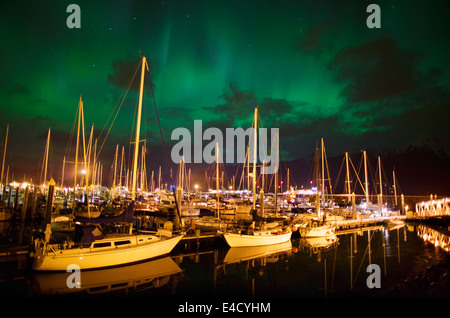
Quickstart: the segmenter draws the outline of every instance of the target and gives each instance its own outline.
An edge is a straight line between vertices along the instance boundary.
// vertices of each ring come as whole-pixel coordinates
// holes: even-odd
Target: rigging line
[[[71,130],[69,137],[68,144],[67,142],[66,147],[64,155],[67,158],[69,158],[69,152],[70,154],[73,139],[76,125],[78,116],[79,108],[78,110],[79,105],[78,104],[76,111]]]
[[[111,130],[117,117],[120,110],[123,105],[125,99],[128,93],[136,75],[139,68],[140,62],[138,66],[138,67],[135,72],[135,73],[132,78],[122,99],[114,117],[109,128],[103,141],[96,155],[95,159],[97,160]],[[100,136],[97,138],[99,139],[105,127],[106,127],[106,123],[105,126],[100,134]],[[112,112],[110,116],[108,119],[107,124],[111,117],[113,113]],[[117,107],[117,103],[116,105],[115,109]]]
[[[342,172],[345,160],[345,155],[344,157],[341,164],[338,174],[335,180],[335,183],[333,187],[336,189],[337,189],[338,183],[341,173]],[[347,181],[347,179],[346,181],[344,177],[345,182],[344,183],[344,191],[345,189],[345,184]]]
[[[355,166],[354,166],[352,161],[349,155],[349,161],[352,167],[355,172],[356,177],[362,189],[364,194],[366,194],[365,192],[365,188],[362,183],[358,175],[358,173],[360,170],[361,169],[358,169],[358,171],[357,173]],[[353,191],[357,190],[356,189],[356,182],[355,184],[355,188],[354,186]],[[361,168],[361,161],[360,163],[360,167],[358,167]]]
[[[152,83],[150,71],[148,73],[151,91],[156,115],[161,139],[163,151],[165,162],[168,175],[169,173],[169,178],[171,185],[173,181],[172,176],[170,173],[170,170],[168,161],[167,156],[166,149],[163,137],[160,123],[159,116],[156,104],[156,100],[154,94],[153,85]],[[174,195],[177,212],[180,221],[181,223],[181,215],[178,204],[176,196],[176,192],[174,188],[173,191],[173,195]]]
[[[328,180],[330,190],[330,194],[332,201],[333,199],[333,194],[332,189],[331,178],[330,176],[328,163],[327,159],[325,145],[324,147],[324,153],[326,168],[328,179],[324,179],[324,180]]]

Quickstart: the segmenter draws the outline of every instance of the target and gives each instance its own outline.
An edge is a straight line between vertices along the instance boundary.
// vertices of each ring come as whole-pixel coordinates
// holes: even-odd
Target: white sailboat
[[[166,231],[153,234],[131,234],[131,225],[129,234],[124,233],[108,235],[103,235],[99,229],[93,225],[90,230],[85,226],[85,242],[81,245],[77,246],[71,242],[66,242],[63,244],[49,244],[49,240],[51,232],[50,228],[50,224],[47,224],[45,240],[35,240],[35,252],[33,265],[33,269],[39,271],[66,271],[69,265],[73,264],[77,265],[82,270],[118,266],[138,262],[167,254],[171,252],[184,235],[176,235],[174,236]],[[119,217],[123,217],[126,223],[131,224],[134,211],[134,206],[136,195],[136,177],[140,130],[141,113],[143,92],[143,88],[145,69],[147,65],[145,57],[142,57],[142,63],[139,102],[136,131],[133,172],[132,195],[132,201],[125,212]],[[88,219],[87,222],[91,223],[95,223],[97,219]],[[88,235],[93,239],[87,240]]]
[[[300,223],[294,225],[298,228],[301,237],[305,238],[326,237],[335,235],[335,230],[336,226],[332,224],[328,224],[322,221],[325,211],[321,211],[320,205],[320,201],[319,187],[317,187],[316,198],[316,211],[317,215],[313,217],[302,218]],[[322,138],[321,142],[322,152],[322,193],[322,202],[324,202],[324,185],[325,181],[324,174],[324,144]],[[318,149],[316,146],[315,164],[316,168],[315,177],[318,185],[319,183],[319,175],[318,171],[319,166],[318,161]]]
[[[252,231],[247,234],[233,233],[224,233],[223,236],[227,243],[231,247],[262,246],[283,243],[289,241],[291,237],[292,233],[287,227],[286,230],[278,229],[272,230],[268,230]]]
[[[246,230],[248,231],[231,232],[227,232],[223,234],[224,239],[230,247],[260,246],[283,243],[290,240],[292,233],[289,227],[285,227],[277,226],[269,228],[269,226],[263,224],[262,228],[257,230],[253,228]],[[253,167],[253,171],[251,175],[253,178],[253,209],[255,209],[256,197],[256,162],[257,158],[256,154],[257,140],[257,113],[258,109],[256,106],[254,116],[254,146]]]
[[[301,236],[301,237],[308,238],[324,237],[333,236],[335,235],[335,230],[336,226],[334,225],[330,225],[326,224],[320,225],[319,226],[317,222],[312,222],[312,224],[305,223],[300,225],[298,225],[298,229]]]

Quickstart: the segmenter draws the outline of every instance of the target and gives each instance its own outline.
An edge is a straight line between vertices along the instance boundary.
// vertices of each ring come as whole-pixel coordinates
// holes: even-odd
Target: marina
[[[4,252],[0,255],[2,267],[0,286],[2,296],[31,297],[61,297],[65,296],[90,297],[138,297],[149,296],[170,301],[185,299],[210,299],[220,297],[224,299],[270,299],[277,301],[297,298],[372,297],[394,297],[390,292],[397,291],[395,297],[442,297],[448,295],[448,289],[437,287],[445,281],[421,281],[431,287],[425,293],[418,286],[405,290],[403,284],[424,275],[434,266],[440,266],[448,256],[450,237],[447,233],[422,225],[407,224],[396,228],[380,225],[339,232],[332,238],[293,238],[289,242],[258,247],[228,247],[223,239],[211,240],[211,236],[201,238],[200,244],[186,244],[186,240],[179,243],[170,255],[153,260],[107,269],[81,271],[81,288],[69,288],[66,281],[72,272],[38,272],[31,270],[29,253],[24,250]],[[368,288],[366,266],[377,263],[381,270],[381,289]]]
[[[4,184],[2,188],[1,214],[2,240],[0,255],[4,269],[1,290],[7,291],[6,285],[25,280],[26,294],[38,297],[45,295],[57,296],[66,294],[87,295],[116,293],[130,295],[148,290],[170,292],[178,297],[193,295],[207,297],[213,295],[236,296],[228,281],[232,276],[233,286],[241,284],[242,297],[270,296],[285,297],[321,297],[350,295],[356,292],[361,295],[392,296],[384,288],[384,294],[370,293],[381,283],[380,268],[387,278],[388,265],[396,254],[398,263],[392,267],[401,267],[401,245],[408,251],[409,239],[417,244],[419,239],[436,242],[434,246],[440,248],[436,260],[445,259],[449,241],[445,234],[437,234],[420,224],[426,220],[450,215],[449,199],[430,196],[430,201],[415,202],[415,211],[410,209],[403,194],[397,194],[396,177],[393,173],[393,195],[382,194],[390,186],[381,180],[384,173],[380,155],[377,159],[375,179],[370,180],[367,151],[362,154],[363,176],[359,177],[347,152],[345,158],[346,175],[342,194],[333,193],[324,140],[317,143],[313,163],[313,178],[308,189],[290,186],[287,168],[287,185],[283,192],[278,169],[273,174],[272,180],[266,180],[265,165],[258,167],[258,133],[259,111],[255,106],[246,158],[241,167],[241,183],[236,187],[234,175],[228,189],[224,186],[224,168],[220,163],[220,143],[215,143],[215,163],[210,176],[205,172],[206,183],[215,185],[215,190],[201,191],[197,185],[191,188],[191,170],[187,172],[185,159],[180,160],[176,179],[171,175],[165,187],[159,172],[157,188],[153,173],[148,183],[145,165],[145,147],[135,146],[132,166],[123,185],[124,155],[119,165],[119,145],[117,145],[112,168],[112,185],[103,186],[91,130],[89,142],[85,140],[83,99],[80,95],[76,118],[77,125],[73,188],[64,187],[65,158],[60,186],[51,178],[39,185],[25,182]],[[304,270],[305,264],[296,262],[311,262],[306,255],[324,265],[320,271],[311,264],[316,281],[286,284]],[[134,144],[140,144],[140,118],[147,61],[145,55],[140,62],[141,79]],[[338,287],[335,291],[335,269],[349,264],[350,276],[345,284],[336,279]],[[376,282],[362,285],[364,266],[369,270],[375,265]],[[42,170],[47,180],[47,161],[50,137],[49,129]],[[414,273],[407,270],[404,275],[386,279],[389,286]],[[203,278],[196,278],[193,287],[189,280],[205,264],[210,264],[202,272]],[[258,285],[259,277],[272,276],[265,271],[276,273],[274,278],[264,279],[262,292]],[[211,286],[198,289],[199,283],[206,279]],[[392,233],[396,233],[395,244],[398,252],[393,252]],[[82,169],[81,181],[76,179],[79,165]],[[299,288],[304,284],[317,287],[312,290]],[[333,270],[330,288],[329,269],[331,263]],[[383,264],[376,251],[383,251]],[[360,249],[361,241],[365,241],[364,253]],[[78,163],[81,147],[83,151],[82,161]],[[278,145],[279,141],[276,133],[273,144]],[[413,270],[424,270],[422,263]],[[4,145],[5,154],[9,125]],[[420,252],[428,253],[425,245]],[[277,153],[272,159],[279,161]],[[405,258],[413,257],[406,252]],[[334,251],[334,260],[329,259]],[[361,256],[358,263],[352,262]]]

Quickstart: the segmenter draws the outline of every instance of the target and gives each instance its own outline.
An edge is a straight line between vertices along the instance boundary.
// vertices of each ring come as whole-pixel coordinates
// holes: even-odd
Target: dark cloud
[[[228,127],[232,128],[241,127],[245,129],[251,126],[255,106],[258,105],[258,112],[260,120],[258,125],[268,129],[270,135],[270,128],[279,128],[280,144],[284,158],[295,158],[295,156],[304,155],[309,153],[314,150],[311,145],[303,143],[307,140],[320,140],[321,137],[328,138],[340,134],[341,124],[338,115],[333,115],[324,117],[319,115],[312,114],[309,110],[311,106],[305,102],[291,101],[284,99],[276,99],[269,97],[257,97],[254,92],[242,90],[234,84],[230,84],[220,97],[225,102],[212,107],[205,107],[204,111],[214,112],[217,119],[203,123],[203,129],[210,127],[216,127],[223,131]]]
[[[226,102],[223,104],[217,105],[211,108],[210,109],[222,115],[225,115],[232,125],[236,119],[243,116],[247,117],[247,114],[253,113],[253,108],[257,105],[257,101],[254,92],[246,91],[241,91],[234,83],[230,83],[228,87],[220,97]]]
[[[382,37],[377,40],[357,46],[350,47],[342,50],[336,55],[329,65],[329,69],[333,72],[337,81],[347,83],[342,95],[350,102],[368,102],[378,100],[405,92],[416,88],[418,84],[417,79],[417,75],[415,69],[418,58],[416,54],[400,48],[396,41],[388,37]]]

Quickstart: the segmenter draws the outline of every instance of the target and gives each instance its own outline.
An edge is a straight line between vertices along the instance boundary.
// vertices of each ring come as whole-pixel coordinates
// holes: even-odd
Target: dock
[[[401,221],[406,221],[406,215],[402,215],[400,216],[394,216],[376,217],[364,218],[341,220],[328,220],[329,224],[336,225],[336,235],[341,235],[354,232],[358,230],[375,229],[379,229],[384,225],[392,220]],[[190,230],[181,240],[179,244],[183,244],[187,246],[191,244],[195,244],[200,245],[200,243],[209,242],[207,243],[214,244],[224,242],[221,238],[221,235],[217,234],[217,232],[211,231],[202,231],[198,230]]]
[[[396,216],[374,217],[354,219],[342,220],[331,221],[330,223],[336,225],[336,232],[352,229],[361,228],[365,228],[367,227],[381,225],[389,222],[392,220],[403,221],[407,220],[405,215],[399,215],[401,216]]]

